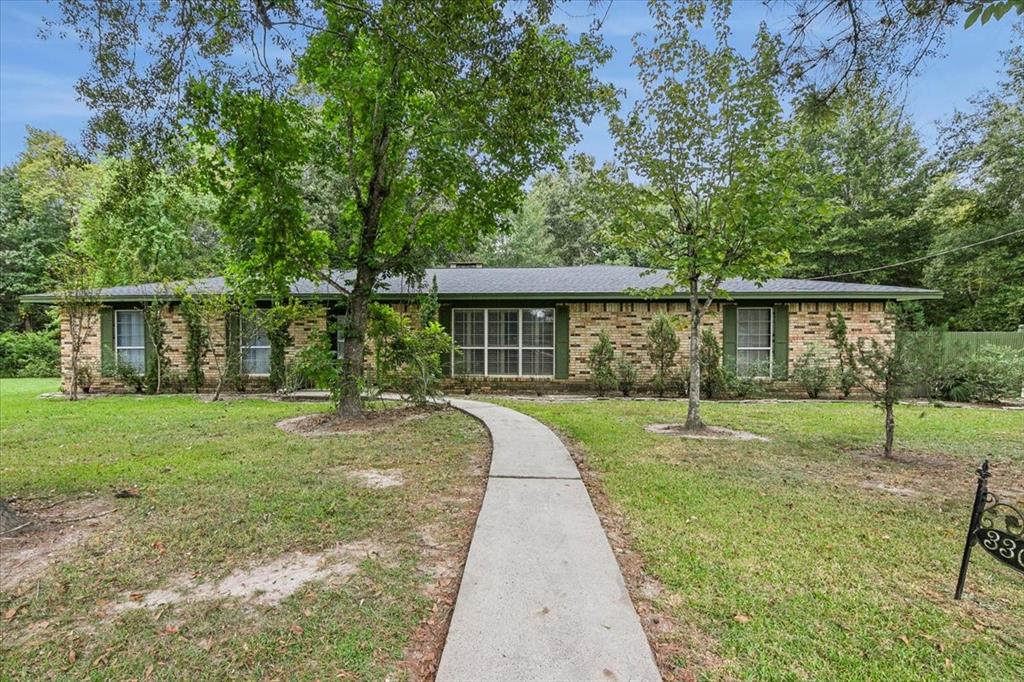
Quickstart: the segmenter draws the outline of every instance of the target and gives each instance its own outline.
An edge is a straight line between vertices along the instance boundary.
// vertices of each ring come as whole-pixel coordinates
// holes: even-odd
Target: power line
[[[1024,233],[1024,228],[966,245],[951,248],[904,261],[866,269],[842,273],[809,278],[811,280],[821,280],[830,279],[894,268],[966,249],[1007,238],[1019,234]]]

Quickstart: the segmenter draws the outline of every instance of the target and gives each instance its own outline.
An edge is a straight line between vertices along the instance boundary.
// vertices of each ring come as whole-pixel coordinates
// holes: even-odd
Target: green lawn
[[[656,607],[702,634],[695,640],[668,632],[655,638],[684,649],[675,662],[701,678],[865,680],[980,679],[1024,679],[1024,579],[977,549],[964,603],[951,600],[974,487],[973,470],[984,456],[996,464],[992,489],[1009,488],[1024,496],[1024,412],[903,406],[897,411],[897,443],[911,463],[887,463],[863,454],[882,440],[882,414],[865,403],[707,403],[704,407],[707,422],[769,436],[772,443],[695,441],[647,433],[644,424],[682,421],[685,403],[645,401],[600,401],[560,404],[505,400],[508,405],[539,418],[571,437],[621,516],[646,567],[664,586]],[[693,650],[697,640],[711,652]]]
[[[56,388],[56,380],[3,380],[0,385],[2,455],[0,459],[0,496],[21,498],[29,510],[89,496],[117,508],[101,531],[50,568],[39,581],[0,593],[2,677],[39,679],[52,674],[96,678],[220,678],[243,677],[394,679],[406,676],[400,660],[413,632],[430,613],[434,601],[424,595],[431,581],[426,553],[439,545],[456,555],[472,526],[489,446],[485,431],[473,419],[448,410],[397,425],[392,431],[311,439],[280,431],[274,423],[282,418],[326,409],[325,405],[283,403],[252,399],[204,404],[192,396],[108,397],[72,402],[36,397]],[[275,606],[260,605],[229,598],[111,614],[109,607],[131,592],[144,593],[182,580],[216,581],[240,567],[259,566],[294,550],[310,553],[369,539],[382,549],[360,561],[358,570],[343,583],[310,582]],[[406,481],[402,486],[374,490],[357,485],[345,471],[349,469],[401,469]],[[135,487],[142,493],[138,498],[115,499],[114,491]],[[423,529],[429,529],[432,543],[423,540]]]

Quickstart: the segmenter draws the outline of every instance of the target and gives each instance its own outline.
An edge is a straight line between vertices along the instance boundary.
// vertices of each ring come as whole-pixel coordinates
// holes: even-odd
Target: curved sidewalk
[[[540,422],[513,410],[483,402],[453,399],[451,405],[481,420],[492,433],[493,452],[490,476],[436,678],[439,682],[509,680],[660,680],[659,672],[610,546],[574,462],[558,437]]]

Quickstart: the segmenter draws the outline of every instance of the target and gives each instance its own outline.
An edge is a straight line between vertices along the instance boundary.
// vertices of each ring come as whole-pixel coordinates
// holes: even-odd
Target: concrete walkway
[[[660,675],[615,558],[576,467],[563,444],[552,431],[534,419],[513,410],[486,403],[453,399],[450,404],[480,419],[491,432],[494,447],[490,475],[436,679],[440,682],[591,680],[660,680]]]

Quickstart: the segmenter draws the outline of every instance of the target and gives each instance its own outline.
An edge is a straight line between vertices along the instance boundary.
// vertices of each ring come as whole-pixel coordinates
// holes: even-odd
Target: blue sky
[[[1,0],[0,5],[0,164],[10,164],[22,149],[26,125],[53,130],[77,143],[89,112],[76,98],[74,82],[87,65],[87,58],[74,41],[55,38],[44,40],[37,36],[44,16],[54,12],[54,7],[40,0]],[[1001,62],[999,52],[1010,44],[1013,23],[1009,16],[1003,20],[952,31],[946,45],[947,57],[926,62],[921,74],[908,85],[905,107],[928,146],[934,142],[936,121],[967,105],[968,98],[981,89],[993,87],[999,78]],[[602,78],[626,90],[626,104],[638,92],[630,60],[632,53],[631,38],[634,33],[650,29],[645,3],[639,1],[615,0],[602,29],[615,54],[602,70]],[[735,45],[748,46],[761,20],[767,21],[770,28],[778,30],[785,26],[785,4],[767,10],[761,2],[737,0],[732,19]],[[586,128],[577,150],[595,155],[599,161],[611,158],[614,150],[603,117]],[[587,2],[567,6],[555,17],[571,27],[583,28],[591,21],[593,10]]]

